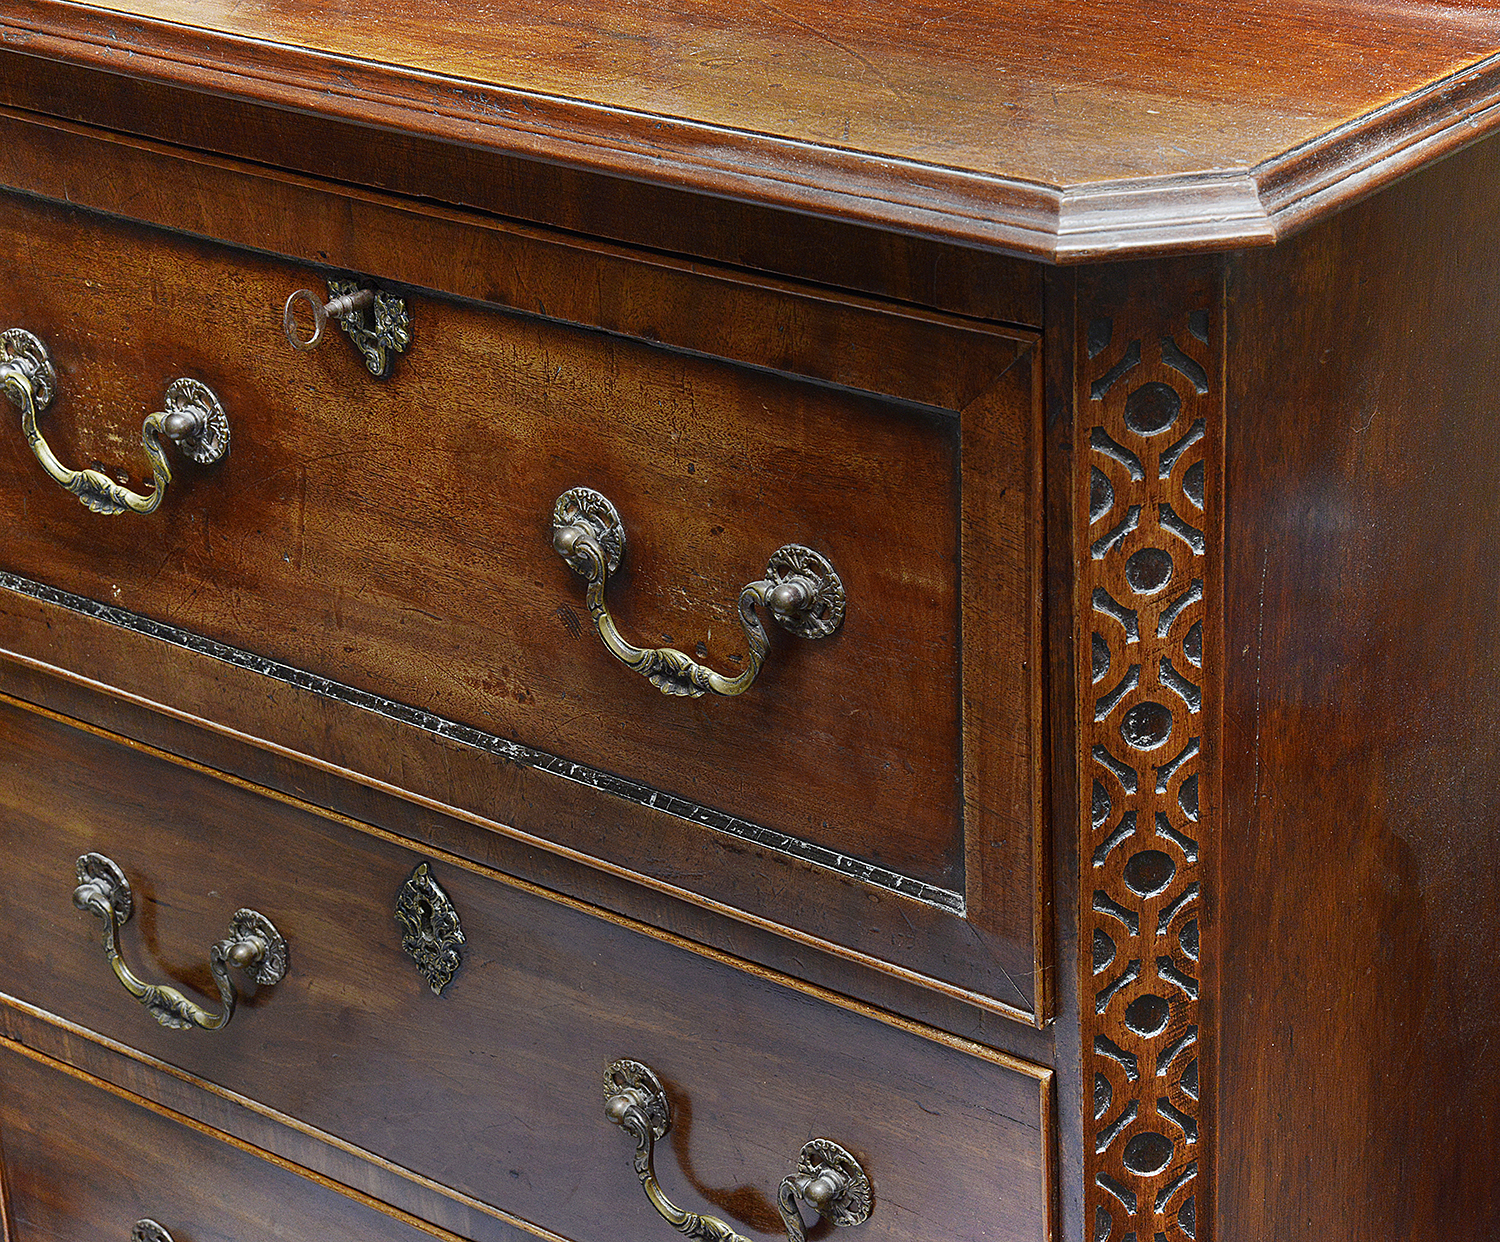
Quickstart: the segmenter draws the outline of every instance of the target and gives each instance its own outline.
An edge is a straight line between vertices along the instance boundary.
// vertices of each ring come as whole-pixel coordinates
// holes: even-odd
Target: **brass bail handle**
[[[254,910],[242,909],[234,914],[227,937],[210,948],[209,967],[221,997],[222,1009],[216,1013],[195,1003],[174,987],[144,983],[128,968],[119,950],[115,931],[133,916],[133,895],[127,879],[111,858],[90,852],[76,860],[77,885],[72,896],[76,907],[101,919],[103,949],[107,961],[123,985],[161,1025],[170,1028],[216,1030],[228,1024],[235,1011],[237,992],[229,976],[229,967],[238,968],[262,986],[271,986],[284,979],[288,965],[286,943],[269,920]]]
[[[648,1066],[625,1058],[612,1063],[604,1074],[605,1114],[611,1122],[622,1127],[635,1141],[634,1168],[647,1198],[660,1215],[680,1233],[705,1242],[748,1242],[721,1219],[684,1211],[664,1194],[654,1171],[654,1145],[671,1130],[671,1106],[661,1082]],[[797,1168],[782,1179],[778,1194],[778,1207],[790,1242],[805,1242],[806,1225],[799,1204],[805,1204],[836,1227],[857,1225],[869,1218],[873,1205],[871,1183],[857,1159],[839,1144],[819,1137],[807,1143],[799,1154]]]
[[[769,639],[755,609],[763,606],[783,629],[804,638],[817,639],[832,635],[841,625],[847,605],[844,585],[830,562],[817,551],[790,543],[773,552],[762,580],[745,585],[738,599],[738,613],[748,652],[745,668],[735,677],[726,677],[672,648],[639,648],[623,638],[603,599],[608,578],[620,565],[625,549],[625,528],[613,504],[599,492],[579,486],[561,494],[553,509],[553,549],[587,583],[586,604],[603,644],[622,664],[648,679],[663,694],[696,698],[708,693],[725,696],[741,695],[754,683],[768,655]]]
[[[0,332],[0,386],[9,400],[20,409],[23,432],[35,456],[50,477],[92,511],[106,516],[130,512],[148,516],[160,506],[173,476],[163,448],[163,439],[170,440],[186,457],[202,465],[214,464],[229,452],[230,424],[221,402],[209,386],[190,378],[176,378],[167,386],[164,410],[147,416],[142,426],[142,445],[152,466],[152,491],[138,494],[97,469],[73,470],[62,465],[40,432],[37,418],[49,406],[57,391],[57,376],[46,347],[36,336],[22,329],[12,328]]]

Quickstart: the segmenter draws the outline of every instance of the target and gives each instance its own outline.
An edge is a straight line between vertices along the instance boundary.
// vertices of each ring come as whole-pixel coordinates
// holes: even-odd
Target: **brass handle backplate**
[[[37,425],[38,416],[51,402],[57,390],[56,374],[45,346],[36,336],[22,329],[12,328],[0,332],[0,382],[8,399],[21,410],[22,430],[36,458],[51,477],[93,512],[110,515],[128,512],[151,514],[161,505],[172,476],[161,441],[171,439],[182,453],[199,464],[212,464],[227,455],[230,439],[229,420],[218,398],[207,385],[189,378],[173,379],[166,391],[164,411],[147,415],[142,428],[142,445],[151,464],[153,488],[146,494],[134,492],[96,469],[72,470],[62,465],[46,442]]]
[[[726,696],[740,695],[751,687],[763,665],[769,649],[768,635],[755,610],[764,605],[780,626],[801,637],[815,639],[829,636],[841,626],[846,606],[845,588],[833,567],[821,554],[800,545],[786,544],[772,554],[763,579],[746,585],[739,595],[738,612],[748,651],[745,668],[736,677],[726,677],[672,648],[639,648],[624,639],[603,600],[609,574],[617,570],[625,552],[625,527],[612,503],[597,491],[579,486],[560,495],[553,509],[553,548],[587,583],[586,604],[602,641],[610,653],[665,694],[697,698],[709,693]]]
[[[640,1062],[622,1059],[611,1063],[604,1075],[605,1113],[635,1139],[635,1172],[651,1204],[668,1223],[685,1236],[710,1242],[747,1242],[722,1219],[688,1212],[676,1206],[664,1194],[654,1172],[654,1144],[671,1130],[671,1105],[656,1073]],[[798,1202],[805,1203],[835,1227],[860,1224],[870,1216],[873,1204],[870,1181],[857,1159],[836,1142],[818,1137],[805,1144],[799,1155],[797,1169],[781,1180],[777,1203],[790,1242],[805,1242],[805,1224]]]
[[[174,1242],[171,1234],[159,1223],[149,1218],[144,1218],[135,1222],[132,1228],[131,1235],[132,1242]]]
[[[203,1008],[171,986],[147,984],[130,971],[119,950],[115,931],[133,916],[133,896],[128,881],[116,863],[101,854],[89,853],[77,859],[77,885],[73,894],[74,905],[98,917],[103,924],[102,940],[105,957],[122,984],[162,1026],[177,1029],[197,1028],[214,1031],[228,1024],[236,1008],[237,992],[228,975],[231,964],[242,970],[261,986],[271,986],[284,979],[288,964],[286,943],[269,920],[254,910],[240,909],[234,915],[226,938],[210,947],[209,967],[220,994],[223,1010],[216,1012]]]
[[[298,289],[289,296],[284,306],[283,327],[287,341],[296,351],[310,351],[320,344],[328,321],[333,320],[350,339],[373,378],[384,379],[390,375],[395,356],[405,351],[412,341],[410,316],[404,299],[394,294],[363,286],[357,280],[329,280],[326,303],[311,289]],[[298,329],[296,312],[299,303],[305,305],[312,318],[313,331],[305,337]]]

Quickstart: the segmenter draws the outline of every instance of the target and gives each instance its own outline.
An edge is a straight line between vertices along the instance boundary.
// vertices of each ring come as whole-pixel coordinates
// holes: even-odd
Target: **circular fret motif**
[[[1080,670],[1088,824],[1084,825],[1082,929],[1093,951],[1085,966],[1085,1077],[1093,1086],[1085,1155],[1092,1242],[1188,1242],[1196,1237],[1198,1153],[1198,898],[1200,882],[1198,780],[1203,733],[1202,631],[1206,556],[1204,459],[1211,420],[1209,316],[1205,310],[1156,327],[1097,319],[1087,324],[1079,398],[1081,426],[1088,445],[1086,489],[1078,498],[1080,598],[1088,608],[1090,640]]]

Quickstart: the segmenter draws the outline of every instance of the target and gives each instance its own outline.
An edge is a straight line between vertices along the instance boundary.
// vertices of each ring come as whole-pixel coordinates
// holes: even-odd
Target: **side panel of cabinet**
[[[1479,1242],[1500,1234],[1500,1078],[1498,982],[1500,978],[1500,674],[1500,455],[1494,447],[1500,387],[1500,146],[1492,140],[1436,166],[1273,251],[1242,256],[1229,284],[1225,809],[1218,899],[1222,944],[1219,1242],[1317,1236],[1326,1242],[1379,1238]]]

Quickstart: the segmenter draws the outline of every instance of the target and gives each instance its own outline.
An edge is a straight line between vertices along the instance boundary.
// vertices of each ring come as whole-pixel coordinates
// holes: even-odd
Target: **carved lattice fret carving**
[[[1204,628],[1218,623],[1210,611],[1211,559],[1218,555],[1210,509],[1219,503],[1216,476],[1222,407],[1213,298],[1165,312],[1146,304],[1112,306],[1103,281],[1100,294],[1084,281],[1079,295],[1076,557],[1081,634],[1078,713],[1084,818],[1081,842],[1082,993],[1087,1210],[1093,1242],[1179,1242],[1203,1239],[1199,1210],[1208,1153],[1200,1127],[1201,1063],[1199,908],[1207,827],[1200,800],[1211,715],[1205,670]]]

